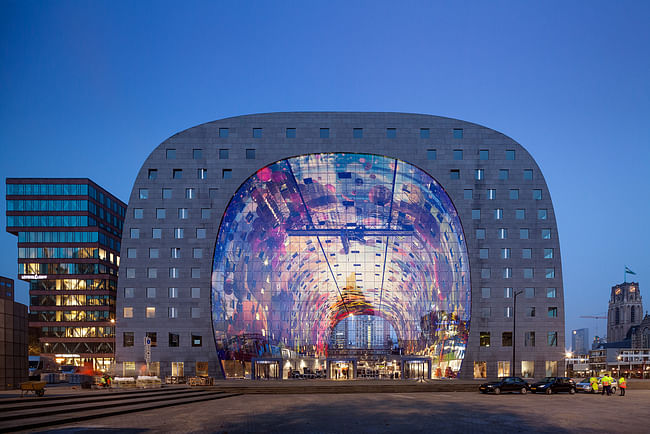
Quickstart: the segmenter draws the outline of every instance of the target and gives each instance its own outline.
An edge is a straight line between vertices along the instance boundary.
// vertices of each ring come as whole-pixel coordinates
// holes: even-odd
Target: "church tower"
[[[643,318],[643,306],[638,283],[634,282],[628,282],[612,287],[608,313],[608,329],[607,340],[611,343],[625,340],[628,332],[631,327],[639,325]]]

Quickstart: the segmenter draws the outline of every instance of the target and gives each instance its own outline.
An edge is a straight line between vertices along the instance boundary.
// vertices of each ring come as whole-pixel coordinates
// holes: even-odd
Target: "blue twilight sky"
[[[217,2],[105,1],[0,1],[0,170],[3,177],[89,177],[125,201],[138,170],[151,150],[170,135],[200,123],[234,115],[260,112],[314,110],[415,112],[447,116],[475,122],[505,133],[524,145],[539,163],[549,184],[557,215],[563,262],[567,329],[589,326],[593,337],[596,321],[577,317],[606,312],[610,287],[622,280],[625,263],[636,273],[646,298],[645,309],[650,309],[650,106],[650,1],[403,1],[221,1]],[[16,278],[16,238],[3,230],[0,234],[0,274]],[[27,303],[27,284],[18,282],[18,300]],[[3,186],[0,213],[5,214]],[[597,332],[605,333],[603,320]]]

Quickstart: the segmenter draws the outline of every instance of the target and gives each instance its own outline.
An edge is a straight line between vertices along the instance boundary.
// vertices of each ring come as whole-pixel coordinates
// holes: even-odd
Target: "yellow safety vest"
[[[606,376],[602,378],[602,382],[603,386],[609,386],[610,384],[610,380],[608,376]]]
[[[619,380],[619,387],[624,388],[626,388],[626,381],[624,377],[621,377]]]

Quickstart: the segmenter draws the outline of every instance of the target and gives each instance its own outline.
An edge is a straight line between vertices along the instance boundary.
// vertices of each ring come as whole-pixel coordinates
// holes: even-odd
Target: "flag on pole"
[[[636,273],[631,270],[626,266],[625,267],[625,273],[627,274],[636,275]]]

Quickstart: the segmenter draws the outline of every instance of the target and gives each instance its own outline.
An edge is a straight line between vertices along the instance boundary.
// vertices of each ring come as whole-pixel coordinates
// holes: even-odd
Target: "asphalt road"
[[[499,396],[465,392],[435,393],[410,393],[275,395],[244,395],[220,400],[104,418],[62,426],[39,432],[108,433],[174,432],[179,433],[212,432],[227,433],[258,432],[281,433],[293,432],[306,433],[371,433],[394,432],[481,433],[541,432],[548,433],[590,432],[647,433],[650,404],[650,390],[629,390],[625,397],[576,394],[542,395],[503,394]]]

